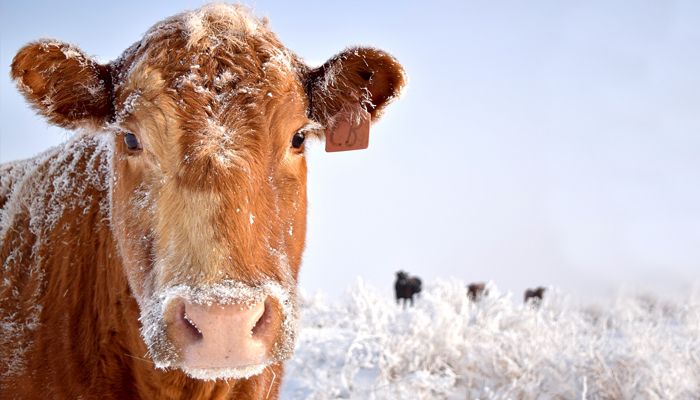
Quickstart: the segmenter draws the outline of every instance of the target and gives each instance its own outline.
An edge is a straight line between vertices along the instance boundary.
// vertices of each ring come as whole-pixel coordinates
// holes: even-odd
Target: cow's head
[[[407,272],[403,271],[397,271],[396,274],[397,281],[405,281],[409,277]]]
[[[195,378],[244,377],[258,373],[267,365],[290,356],[294,334],[295,289],[305,238],[306,224],[306,166],[303,144],[340,124],[358,124],[369,115],[375,120],[390,100],[396,96],[404,84],[403,68],[390,55],[372,48],[354,48],[343,52],[313,70],[280,43],[264,23],[237,6],[211,5],[196,11],[180,14],[154,26],[115,62],[101,65],[70,44],[43,40],[20,49],[12,65],[12,74],[24,96],[51,122],[64,127],[106,130],[114,134],[111,200],[111,225],[128,279],[141,311],[142,336],[157,366],[179,368]]]

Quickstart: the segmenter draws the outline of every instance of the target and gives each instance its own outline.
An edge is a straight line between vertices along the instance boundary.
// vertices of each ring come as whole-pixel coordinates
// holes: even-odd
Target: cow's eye
[[[296,132],[292,140],[292,147],[296,149],[300,149],[302,146],[304,142],[305,138],[305,136],[303,132]]]
[[[138,139],[135,134],[134,134],[130,132],[126,132],[124,135],[124,141],[129,151],[136,151],[141,149],[141,146]]]

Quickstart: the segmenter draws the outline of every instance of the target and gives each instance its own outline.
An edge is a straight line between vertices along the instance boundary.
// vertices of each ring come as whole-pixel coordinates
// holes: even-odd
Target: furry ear
[[[406,81],[404,70],[397,60],[387,53],[373,48],[360,47],[349,49],[333,57],[320,67],[310,71],[307,75],[307,92],[311,117],[326,126],[333,125],[337,115],[348,115],[352,123],[358,123],[364,113],[369,112],[372,120],[378,119],[386,105],[393,99],[398,96]]]
[[[94,61],[77,48],[65,43],[47,40],[42,40],[25,46],[16,55],[11,66],[11,75],[19,90],[36,110],[47,118],[52,124],[71,129],[86,127],[98,128],[113,117],[112,95],[113,89],[110,68]]]

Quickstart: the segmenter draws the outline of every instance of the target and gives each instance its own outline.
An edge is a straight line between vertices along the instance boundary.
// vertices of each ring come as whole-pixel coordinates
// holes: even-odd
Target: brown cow
[[[211,5],[167,19],[156,25],[114,62],[101,65],[74,46],[47,39],[23,47],[12,62],[12,77],[33,107],[53,124],[81,131],[66,143],[35,158],[0,166],[0,398],[99,398],[103,399],[214,398],[260,399],[277,398],[283,370],[282,361],[292,354],[295,332],[296,284],[306,231],[306,167],[303,140],[343,128],[367,126],[400,91],[404,84],[403,69],[391,55],[372,48],[351,48],[312,70],[281,44],[265,23],[237,6]]]

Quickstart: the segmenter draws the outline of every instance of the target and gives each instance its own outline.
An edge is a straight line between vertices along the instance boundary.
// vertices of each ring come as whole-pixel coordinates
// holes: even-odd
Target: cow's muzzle
[[[180,367],[186,369],[204,369],[243,368],[266,363],[270,357],[271,347],[275,335],[273,301],[269,297],[262,301],[243,303],[221,304],[217,303],[201,304],[192,303],[182,298],[173,299],[166,310],[167,334],[179,355]]]

